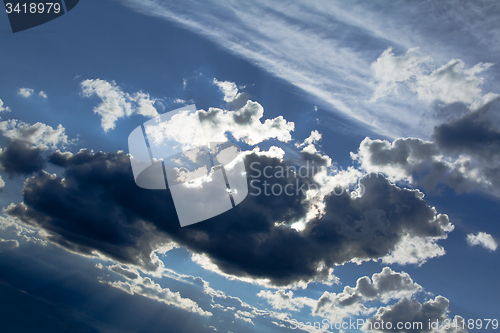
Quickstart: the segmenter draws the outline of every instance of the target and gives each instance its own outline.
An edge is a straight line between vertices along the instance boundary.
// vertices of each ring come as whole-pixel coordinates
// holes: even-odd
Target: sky
[[[356,1],[82,0],[69,12],[44,24],[13,34],[7,14],[0,15],[0,207],[0,327],[4,332],[401,332],[456,333],[498,330],[500,211],[500,129],[499,4],[495,1],[470,2],[444,1]],[[219,168],[188,169],[188,181],[168,182],[163,189],[142,188],[135,173],[129,135],[142,124],[151,150],[153,134],[146,126],[171,110],[185,110],[195,104],[196,131],[182,122],[159,133],[185,144],[201,138],[240,150],[235,163],[224,166],[230,178],[239,164],[249,193],[230,210],[182,228],[180,208],[215,210],[216,200],[209,187]],[[183,145],[182,158],[198,164],[201,154]]]

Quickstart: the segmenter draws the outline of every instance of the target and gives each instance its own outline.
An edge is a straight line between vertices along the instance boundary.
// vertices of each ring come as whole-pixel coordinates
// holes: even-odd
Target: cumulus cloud
[[[55,129],[48,125],[39,122],[35,124],[30,125],[18,120],[11,120],[0,122],[0,133],[9,140],[5,148],[0,148],[0,168],[12,176],[18,174],[27,175],[42,170],[46,164],[43,155],[46,150],[60,147],[64,147],[71,142],[66,135],[64,127],[60,125]]]
[[[200,110],[198,112],[205,136],[208,141],[219,142],[223,142],[227,141],[226,132],[229,132],[235,139],[243,141],[250,145],[254,145],[263,141],[273,138],[283,142],[289,142],[291,139],[291,132],[295,127],[295,123],[287,121],[281,116],[271,119],[266,119],[263,123],[261,120],[264,114],[264,109],[260,104],[249,100],[244,106],[235,111],[231,111],[215,108],[209,108],[208,111]]]
[[[24,142],[18,141],[11,141],[4,149],[0,148],[0,168],[7,173],[12,176],[17,174],[26,175],[42,170],[46,164],[45,160],[42,154],[44,150],[39,147],[34,147]]]
[[[498,245],[497,243],[491,235],[484,232],[480,232],[476,234],[471,233],[467,235],[467,243],[471,246],[481,246],[491,251],[495,251],[497,249]]]
[[[21,88],[18,90],[18,94],[26,98],[31,96],[34,92],[34,90],[30,88]]]
[[[399,188],[382,177],[368,177],[360,180],[365,189],[363,196],[353,196],[349,193],[325,196],[324,214],[313,217],[300,232],[289,226],[306,217],[310,209],[305,192],[292,196],[249,196],[235,208],[210,220],[180,229],[170,191],[152,191],[139,188],[135,185],[130,166],[129,156],[123,153],[114,154],[96,153],[84,149],[76,154],[53,153],[49,161],[65,169],[64,178],[42,172],[27,180],[24,186],[24,202],[7,206],[6,213],[35,228],[41,228],[48,234],[47,239],[72,251],[90,255],[99,253],[123,263],[131,263],[154,272],[160,264],[155,258],[154,251],[170,241],[187,248],[193,252],[206,254],[214,265],[227,274],[255,279],[268,279],[273,285],[287,285],[294,282],[316,280],[330,280],[331,269],[336,265],[351,261],[378,260],[390,254],[409,235],[433,242],[445,238],[452,227],[445,215],[438,215],[435,210],[427,205],[418,192]],[[285,161],[252,153],[246,156],[247,171],[251,162],[259,162],[261,166],[286,166]],[[315,180],[290,177],[271,180],[271,184],[302,186]],[[267,179],[262,175],[250,178],[263,181]]]
[[[47,94],[43,91],[40,91],[39,94],[39,96],[46,99],[47,98],[48,98]]]
[[[55,129],[48,125],[38,122],[32,125],[31,125],[19,120],[14,119],[0,122],[0,130],[3,136],[9,139],[26,143],[43,149],[54,148],[61,145],[63,147],[69,143],[68,137],[65,132],[65,128],[61,124]]]
[[[417,48],[410,49],[403,55],[396,57],[390,47],[371,65],[374,74],[374,79],[377,85],[372,100],[374,101],[391,93],[397,93],[402,89],[407,89],[417,94],[418,98],[426,102],[431,102],[437,100],[447,103],[461,102],[470,105],[479,103],[483,98],[481,87],[483,80],[479,75],[493,65],[492,63],[479,63],[469,69],[465,69],[465,63],[459,59],[452,59],[445,65],[432,71],[432,59],[419,53]]]
[[[460,193],[479,190],[496,196],[500,196],[499,188],[500,184],[500,120],[498,113],[500,102],[496,97],[481,108],[447,124],[443,124],[435,128],[434,136],[435,142],[412,138],[401,138],[393,141],[364,139],[361,143],[357,153],[351,153],[351,157],[360,163],[362,169],[368,172],[379,172],[385,174],[393,181],[404,180],[431,190],[435,189],[438,184],[446,184]]]
[[[462,328],[464,319],[459,316],[455,316],[454,320],[458,327],[445,327],[446,323],[445,320],[451,321],[448,317],[448,311],[449,303],[448,299],[442,296],[438,296],[421,304],[415,299],[410,300],[405,297],[393,306],[381,307],[374,316],[366,321],[363,330],[370,332],[420,332],[425,333],[429,332],[438,333],[465,333],[468,331]],[[433,327],[429,323],[434,323]],[[390,328],[387,326],[390,322]]]
[[[0,112],[9,112],[11,111],[9,107],[5,105],[3,101],[0,98]]]
[[[372,277],[364,276],[358,279],[355,287],[346,286],[341,293],[332,293],[325,291],[321,297],[317,300],[306,297],[294,297],[293,291],[288,291],[281,289],[274,292],[269,290],[262,290],[256,295],[265,299],[275,310],[283,310],[298,311],[305,306],[310,307],[312,315],[327,318],[332,322],[340,322],[346,318],[355,315],[366,315],[373,312],[377,309],[369,306],[378,302],[386,303],[394,299],[400,299],[404,297],[409,297],[422,290],[421,286],[414,282],[408,274],[404,272],[399,273],[392,270],[387,266],[379,273],[372,274]]]
[[[94,108],[94,112],[101,116],[101,124],[104,131],[106,132],[115,128],[115,122],[120,118],[127,117],[135,113],[148,117],[154,117],[159,115],[154,106],[156,99],[151,99],[149,95],[140,91],[132,94],[126,93],[113,81],[109,82],[99,79],[89,79],[81,82],[82,95],[85,97],[91,97],[95,95],[103,101],[98,106]]]
[[[380,301],[386,303],[393,299],[399,299],[403,297],[409,297],[422,290],[421,286],[414,282],[408,274],[404,272],[399,273],[392,270],[386,266],[380,273],[376,273],[371,277],[365,276],[358,279],[355,287],[346,286],[342,292],[337,294],[326,292],[317,300],[312,310],[312,314],[328,318],[335,322],[339,322],[350,315],[368,314],[376,310],[368,307],[365,304],[376,301]]]
[[[437,244],[437,241],[441,239],[440,237],[433,238],[425,237],[418,237],[408,234],[403,236],[402,241],[397,244],[394,250],[382,258],[382,262],[390,264],[396,263],[403,264],[415,264],[422,265],[429,259],[445,255],[446,253],[445,249],[441,246]],[[449,231],[454,229],[450,226]]]
[[[238,93],[238,89],[237,85],[233,82],[225,81],[218,81],[218,80],[214,78],[213,83],[218,86],[221,91],[223,92],[224,96],[224,101],[228,103],[232,102],[241,96],[241,93]]]

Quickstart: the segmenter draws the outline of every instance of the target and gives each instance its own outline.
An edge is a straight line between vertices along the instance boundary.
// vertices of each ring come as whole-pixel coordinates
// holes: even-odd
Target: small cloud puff
[[[0,98],[0,112],[9,112],[11,111],[9,107],[7,105],[6,107],[4,103]]]
[[[495,251],[496,250],[498,246],[496,242],[492,236],[491,235],[484,232],[480,232],[476,235],[472,233],[467,235],[467,243],[471,246],[481,246],[491,251]]]
[[[21,88],[18,90],[18,94],[26,98],[30,97],[35,93],[34,89],[30,88]],[[46,99],[48,97],[46,93],[44,91],[40,91],[38,94],[38,96],[39,96]]]
[[[26,98],[31,96],[34,92],[34,90],[30,88],[20,88],[18,92],[18,94]]]

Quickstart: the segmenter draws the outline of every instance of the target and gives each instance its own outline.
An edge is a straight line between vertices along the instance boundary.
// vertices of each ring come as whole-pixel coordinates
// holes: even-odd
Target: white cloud
[[[115,128],[115,122],[120,118],[127,117],[135,113],[148,117],[154,117],[158,116],[158,112],[153,106],[156,100],[150,98],[149,94],[141,92],[137,92],[132,95],[123,91],[114,81],[109,82],[99,79],[92,80],[88,79],[81,82],[82,93],[84,97],[89,97],[96,95],[103,100],[101,104],[94,108],[94,112],[100,115],[102,127],[105,132]]]
[[[258,1],[250,3],[242,2],[222,2],[213,0],[200,4],[192,3],[190,7],[172,5],[166,6],[159,2],[151,0],[124,0],[124,2],[140,12],[173,21],[210,39],[232,52],[248,60],[278,77],[298,87],[326,104],[328,108],[353,118],[369,126],[382,127],[383,123],[378,121],[381,112],[373,113],[373,107],[364,102],[370,98],[372,88],[369,83],[370,69],[370,59],[353,48],[347,46],[348,42],[343,36],[327,33],[338,29],[338,24],[346,24],[354,29],[364,22],[344,20],[353,17],[337,4],[306,1],[285,5],[278,1]],[[218,15],[222,12],[229,12],[233,14],[226,20],[220,20]],[[379,110],[389,116],[391,112],[384,112],[385,108]],[[366,31],[369,35],[378,34],[372,31]],[[227,86],[227,92],[235,90],[231,87]],[[387,39],[391,34],[383,34]],[[273,11],[267,10],[271,6]]]
[[[224,48],[311,95],[328,110],[341,113],[391,138],[406,135],[428,138],[432,132],[437,120],[428,116],[428,109],[411,99],[379,100],[377,104],[368,102],[373,97],[374,87],[370,82],[372,75],[370,66],[380,55],[380,47],[392,46],[396,49],[408,50],[417,45],[427,52],[431,52],[437,64],[446,64],[461,48],[436,48],[443,40],[436,41],[436,37],[450,34],[449,29],[441,29],[436,33],[429,34],[430,26],[421,24],[423,18],[412,15],[419,12],[431,26],[441,26],[444,21],[456,27],[456,21],[450,21],[451,14],[445,17],[435,15],[440,9],[429,13],[421,6],[411,5],[403,12],[392,7],[385,10],[385,6],[350,6],[340,1],[297,0],[290,4],[285,4],[277,0],[242,2],[223,2],[215,0],[207,0],[203,2],[189,1],[189,6],[179,3],[169,3],[152,0],[122,0],[125,4],[142,13],[172,21],[207,38]],[[433,98],[437,95],[449,101],[475,95],[475,90],[468,91],[464,89],[476,87],[480,66],[470,70],[461,69],[459,65],[449,64],[423,82],[420,97]],[[475,21],[468,13],[481,13],[485,9],[472,5],[462,6],[474,8],[444,8],[438,5],[442,11],[452,12],[461,17],[467,16],[470,23],[463,20],[464,34],[469,34]],[[482,29],[482,33],[498,32],[491,20]],[[456,84],[449,79],[456,73],[463,75]],[[229,13],[224,20],[220,20],[220,13]],[[456,86],[466,93],[464,97],[460,96]],[[458,27],[452,31],[455,39],[458,33]],[[471,82],[463,82],[463,78],[474,78]],[[445,75],[445,85],[441,82],[440,75]],[[338,35],[339,26],[344,33]],[[475,36],[474,43],[480,43]],[[488,49],[496,46],[483,46]]]
[[[4,103],[0,98],[0,112],[9,112],[11,111],[9,107],[7,105],[6,107]]]
[[[467,241],[470,246],[481,246],[491,251],[495,251],[497,249],[498,245],[497,243],[491,235],[484,232],[480,232],[477,234],[473,234],[471,233],[467,235]]]
[[[21,88],[18,90],[18,94],[26,98],[31,96],[34,92],[34,90],[30,88]]]
[[[419,99],[429,103],[438,100],[448,104],[458,102],[462,102],[469,105],[476,104],[483,100],[481,87],[483,80],[479,75],[493,65],[492,63],[479,63],[469,69],[465,69],[465,63],[459,59],[453,59],[438,69],[432,70],[432,59],[428,56],[423,55],[418,52],[418,48],[409,49],[404,55],[395,56],[391,48],[387,48],[371,66],[374,73],[374,79],[377,85],[371,101],[374,101],[391,93],[397,93],[402,89],[408,89],[416,94]]]
[[[209,142],[223,142],[227,141],[226,132],[229,132],[235,139],[243,141],[250,145],[255,145],[263,141],[270,139],[276,139],[283,142],[288,142],[292,139],[290,132],[294,130],[295,126],[294,122],[288,122],[281,116],[271,119],[267,119],[263,122],[260,121],[264,114],[264,109],[260,104],[249,100],[244,106],[234,112],[216,108],[211,108],[207,111],[201,110],[198,111],[205,136]]]
[[[122,274],[128,272],[127,277],[128,281],[125,282],[121,281],[106,282],[110,285],[131,294],[136,294],[170,305],[180,308],[184,310],[204,316],[209,317],[213,315],[212,313],[204,310],[194,301],[188,298],[181,297],[180,293],[171,291],[169,288],[164,288],[159,284],[155,282],[148,277],[143,277],[136,271],[120,269],[122,270],[115,269],[114,271],[117,271]],[[130,278],[135,277],[135,280]]]
[[[224,81],[218,81],[218,80],[214,78],[213,82],[215,83],[224,94],[224,101],[228,102],[228,103],[232,102],[236,99],[242,94],[237,92],[239,91],[238,90],[237,86],[234,82]]]
[[[321,297],[317,300],[306,297],[294,297],[293,291],[286,291],[286,289],[280,289],[274,292],[267,290],[260,291],[257,296],[266,299],[269,304],[276,310],[282,310],[299,311],[305,306],[311,308],[311,315],[327,318],[332,322],[339,322],[348,317],[355,315],[366,315],[375,311],[377,309],[368,307],[365,305],[378,301],[386,303],[391,300],[405,297],[409,297],[422,290],[421,286],[413,281],[408,273],[402,272],[399,273],[392,270],[388,267],[384,267],[380,273],[373,274],[372,277],[364,276],[358,279],[354,288],[346,286],[341,293],[332,293],[325,291]]]
[[[3,136],[13,140],[17,140],[47,149],[48,147],[53,148],[57,146],[64,146],[70,143],[66,134],[65,129],[61,124],[55,129],[48,125],[38,122],[32,125],[27,124],[19,120],[14,119],[0,122],[0,130]]]
[[[39,94],[39,96],[46,99],[47,98],[48,98],[47,94],[43,91],[40,91]]]
[[[339,322],[350,315],[368,314],[376,310],[375,309],[364,306],[374,301],[381,301],[385,303],[393,299],[399,299],[403,297],[409,297],[422,290],[421,286],[414,282],[408,274],[404,272],[398,273],[386,267],[379,273],[374,273],[371,279],[367,276],[363,276],[357,280],[355,289],[347,285],[342,292],[338,294],[326,292],[320,297],[314,306],[312,312],[313,314],[328,318],[332,321]]]
[[[382,258],[382,262],[390,264],[398,263],[399,264],[417,264],[421,265],[429,259],[445,255],[446,253],[445,249],[437,244],[437,241],[447,237],[437,237],[433,238],[427,237],[416,237],[408,235],[404,235],[402,239],[388,255]],[[452,231],[454,227],[450,225],[447,231]]]
[[[306,303],[309,307],[313,307],[315,303],[315,300],[305,297],[293,297],[293,291],[286,292],[286,290],[281,289],[274,292],[267,290],[261,290],[256,296],[266,299],[269,304],[276,310],[284,310],[299,311]]]

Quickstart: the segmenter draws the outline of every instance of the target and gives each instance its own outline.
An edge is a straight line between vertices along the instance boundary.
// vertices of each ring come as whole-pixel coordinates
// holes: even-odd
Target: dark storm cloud
[[[154,270],[155,264],[150,255],[160,244],[171,240],[197,253],[205,253],[224,272],[235,275],[270,279],[273,283],[282,285],[301,280],[305,281],[327,275],[328,268],[355,259],[380,259],[394,249],[405,235],[425,237],[444,237],[450,225],[446,216],[438,216],[414,191],[398,188],[383,177],[366,178],[361,181],[366,193],[361,197],[352,197],[346,193],[326,197],[325,215],[308,223],[306,229],[301,232],[286,226],[306,216],[308,207],[304,193],[294,196],[249,196],[236,208],[209,220],[183,228],[180,227],[169,191],[144,190],[135,185],[128,156],[122,153],[115,154],[93,153],[85,149],[74,155],[54,153],[49,161],[65,168],[64,179],[41,172],[25,182],[23,203],[7,207],[6,212],[30,225],[45,229],[49,240],[73,251],[90,255],[97,251],[124,263],[132,263]],[[251,154],[246,157],[247,170],[250,163],[259,161],[261,166],[285,166],[279,159]],[[310,184],[311,179],[289,177],[268,179],[271,183],[288,184],[299,180],[299,184]],[[249,174],[253,179],[264,180],[263,175]],[[323,263],[325,268],[317,270]]]
[[[11,140],[5,148],[0,153],[0,166],[5,172],[11,176],[16,175],[28,175],[41,170],[45,167],[45,161],[42,154],[44,150],[39,147],[34,147],[30,144],[19,140]]]
[[[465,154],[478,158],[486,162],[500,162],[500,120],[498,113],[500,110],[500,102],[498,98],[487,104],[478,110],[450,123],[441,125],[435,128],[434,138],[439,148],[446,153],[458,155]]]

